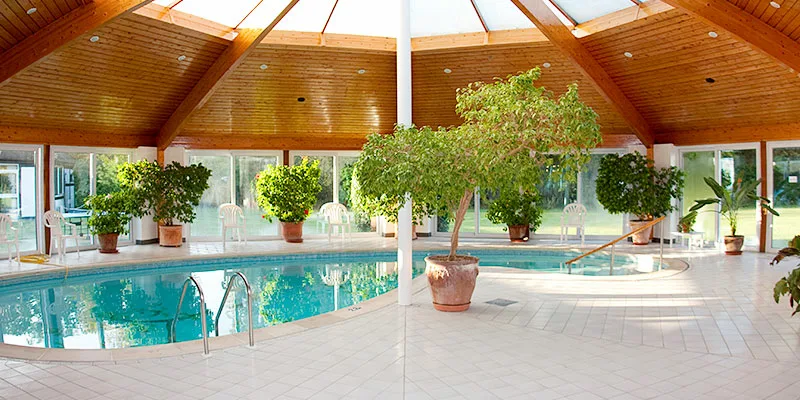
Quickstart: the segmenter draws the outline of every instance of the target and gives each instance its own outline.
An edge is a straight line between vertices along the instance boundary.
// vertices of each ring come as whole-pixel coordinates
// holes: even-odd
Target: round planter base
[[[725,254],[728,255],[742,255],[742,250],[744,243],[744,236],[724,236]]]
[[[110,251],[108,250],[98,249],[98,252],[104,254],[114,254],[119,253],[119,250],[115,249]]]
[[[741,251],[726,251],[725,254],[728,255],[741,255],[744,253]]]
[[[159,245],[162,247],[181,247],[183,242],[182,233],[182,225],[170,225],[172,226],[160,225],[159,228]]]
[[[450,305],[440,304],[433,302],[434,309],[438,311],[447,312],[462,312],[468,310],[472,302],[468,303],[459,305]]]

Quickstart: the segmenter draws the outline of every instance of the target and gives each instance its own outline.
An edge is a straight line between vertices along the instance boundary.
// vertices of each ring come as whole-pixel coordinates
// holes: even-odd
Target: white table
[[[679,232],[671,232],[671,236],[680,238],[681,244],[682,246],[685,238],[688,242],[688,247],[690,251],[695,244],[699,250],[704,246],[704,232],[694,231],[689,233]],[[670,243],[670,247],[674,246],[673,245],[672,240]]]

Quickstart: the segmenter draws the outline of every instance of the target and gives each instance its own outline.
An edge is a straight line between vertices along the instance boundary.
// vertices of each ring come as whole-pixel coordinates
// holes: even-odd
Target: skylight
[[[589,1],[585,0],[552,0],[560,9],[579,24],[583,23],[610,13],[615,12],[633,6],[635,3],[630,0],[593,0]]]

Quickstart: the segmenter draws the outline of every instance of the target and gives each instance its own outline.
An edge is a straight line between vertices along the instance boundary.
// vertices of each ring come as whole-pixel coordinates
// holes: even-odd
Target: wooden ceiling
[[[23,40],[69,12],[77,8],[85,2],[84,0],[0,0],[0,52],[6,51]],[[30,14],[26,13],[33,8],[37,10]]]
[[[121,146],[151,145],[163,124],[229,43],[228,39],[139,14],[131,13],[77,39],[8,81],[0,91],[0,141],[20,141],[25,134],[39,141],[48,130],[58,131],[58,138],[127,135]],[[613,80],[656,133],[658,143],[696,131],[708,135],[714,128],[722,132],[740,128],[757,125],[796,126],[800,121],[800,79],[795,72],[719,29],[717,39],[707,35],[713,28],[678,10],[660,11],[645,18],[600,30],[578,40]],[[333,45],[282,44],[277,38],[269,39],[255,50],[189,120],[175,142],[186,145],[234,148],[282,147],[323,149],[356,147],[367,133],[391,131],[396,115],[395,58],[392,49],[357,48]],[[454,111],[455,89],[474,81],[487,81],[548,63],[552,66],[543,70],[541,84],[559,94],[572,82],[577,82],[582,98],[597,111],[608,144],[629,144],[633,133],[627,124],[556,47],[538,37],[528,43],[476,45],[447,49],[418,50],[413,53],[414,122],[420,125],[452,125],[460,123]],[[82,4],[84,0],[0,0],[0,50],[4,51],[45,25],[45,18],[56,18]],[[780,9],[771,8],[768,1],[728,0],[794,39],[800,39],[800,0],[784,0]],[[35,3],[37,21],[24,11]],[[101,38],[96,44],[88,40],[93,34]]]

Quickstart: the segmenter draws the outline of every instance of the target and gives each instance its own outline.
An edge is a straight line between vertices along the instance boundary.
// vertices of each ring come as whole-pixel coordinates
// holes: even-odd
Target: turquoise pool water
[[[176,342],[201,339],[201,318],[206,318],[210,336],[214,335],[214,321],[229,279],[238,270],[246,275],[253,289],[254,327],[260,328],[305,318],[347,307],[392,290],[397,286],[396,252],[363,254],[357,253],[250,257],[246,258],[181,261],[99,268],[91,271],[71,271],[66,279],[62,273],[0,281],[0,336],[5,343],[39,347],[81,349],[120,348],[170,343],[170,329],[183,283],[190,274],[200,282],[206,297],[206,310],[201,313],[197,292],[192,287],[188,291],[176,327]],[[499,252],[486,251],[471,253],[481,258],[481,265],[526,269],[548,272],[567,272],[562,263],[576,253],[543,251]],[[246,295],[238,280],[220,316],[220,335],[247,331]],[[572,273],[590,275],[608,275],[608,256],[596,256],[575,267]],[[613,275],[635,274],[635,258],[617,255]],[[413,271],[415,276],[424,272],[424,254],[416,254]]]

